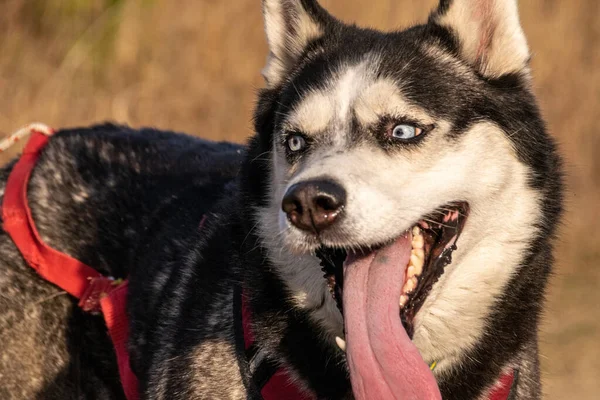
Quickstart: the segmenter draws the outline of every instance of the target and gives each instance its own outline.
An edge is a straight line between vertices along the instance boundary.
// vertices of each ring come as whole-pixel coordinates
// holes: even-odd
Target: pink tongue
[[[343,299],[347,347],[347,356],[354,395],[357,400],[375,399],[382,400],[394,399],[411,400],[442,399],[433,375],[406,333],[400,321],[399,298],[404,283],[405,267],[408,263],[411,249],[410,238],[402,237],[394,243],[362,258],[349,257],[345,264]]]

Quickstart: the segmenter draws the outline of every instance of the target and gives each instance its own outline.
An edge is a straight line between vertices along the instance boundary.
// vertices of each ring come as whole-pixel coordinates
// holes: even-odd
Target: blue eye
[[[287,145],[290,151],[295,152],[297,152],[304,149],[306,145],[306,141],[305,140],[302,136],[298,135],[291,135],[287,140]]]
[[[394,127],[391,133],[391,136],[398,139],[406,140],[411,139],[415,137],[420,135],[423,131],[422,129],[408,124],[399,124]]]

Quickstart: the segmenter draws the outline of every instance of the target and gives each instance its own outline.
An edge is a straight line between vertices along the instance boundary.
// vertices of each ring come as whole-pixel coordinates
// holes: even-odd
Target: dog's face
[[[437,373],[443,373],[482,337],[487,318],[511,277],[518,272],[540,220],[540,197],[536,189],[536,162],[544,159],[545,131],[529,88],[528,49],[519,21],[515,0],[443,0],[427,24],[399,32],[384,33],[341,24],[313,1],[267,0],[263,1],[270,55],[264,73],[267,85],[257,117],[260,133],[269,153],[267,201],[258,208],[261,237],[272,261],[300,307],[308,309],[333,338],[341,335],[344,319],[348,336],[347,303],[354,303],[352,273],[360,268],[373,269],[372,258],[382,254],[397,264],[398,276],[390,274],[389,279],[402,281],[392,294],[399,308],[399,318],[425,362],[438,361]],[[328,291],[339,282],[326,284],[316,254],[339,254],[343,254],[347,279],[337,301],[345,300],[343,319]]]

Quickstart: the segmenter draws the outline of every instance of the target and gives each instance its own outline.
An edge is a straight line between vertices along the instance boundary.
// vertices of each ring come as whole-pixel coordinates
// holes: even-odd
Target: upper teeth
[[[412,248],[409,263],[407,267],[405,281],[401,296],[400,297],[399,304],[401,308],[405,306],[408,300],[408,295],[417,287],[418,281],[418,277],[422,273],[425,259],[424,242],[424,237],[419,227],[415,226],[412,230]]]
[[[417,278],[414,276],[407,280],[406,281],[403,290],[405,293],[409,293],[413,291],[416,286],[417,282]]]
[[[420,231],[421,230],[417,227],[416,226],[413,230],[412,248],[415,249],[423,249],[424,245],[424,238]],[[418,231],[416,235],[414,234],[415,230]]]

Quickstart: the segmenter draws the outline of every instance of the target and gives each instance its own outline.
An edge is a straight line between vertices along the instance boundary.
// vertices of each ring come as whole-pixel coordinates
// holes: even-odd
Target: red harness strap
[[[26,261],[43,278],[64,290],[79,300],[79,305],[85,312],[102,312],[116,353],[119,372],[124,391],[128,400],[135,400],[139,399],[137,378],[130,369],[129,356],[127,350],[128,324],[126,305],[128,281],[119,282],[104,276],[89,266],[66,254],[57,251],[44,243],[35,226],[27,200],[27,187],[31,173],[42,151],[48,141],[48,136],[40,132],[34,130],[20,158],[14,167],[7,181],[2,208],[3,228],[11,237]],[[280,367],[260,391],[265,400],[285,399],[290,400],[311,400],[315,397],[300,389],[292,380],[284,369]],[[488,400],[507,400],[514,382],[514,371],[510,372],[502,376],[489,394]],[[249,348],[254,341],[251,325],[251,315],[244,296],[242,294],[242,322],[245,346]]]
[[[35,226],[27,200],[27,187],[30,176],[42,150],[48,142],[48,136],[34,130],[20,158],[14,167],[7,181],[2,207],[3,229],[9,234],[25,260],[41,277],[62,289],[79,300],[79,306],[86,312],[102,312],[116,353],[119,371],[124,391],[128,400],[138,400],[138,381],[129,366],[129,356],[127,351],[128,323],[125,305],[126,305],[127,282],[119,282],[103,276],[94,269],[66,254],[57,251],[44,243]]]
[[[488,395],[487,400],[507,400],[511,394],[513,387],[515,379],[515,372],[511,369],[510,371],[503,374]]]
[[[278,400],[282,399],[289,400],[313,400],[315,397],[304,391],[303,391],[296,385],[283,368],[279,368],[261,389],[261,394],[264,400]],[[242,292],[242,323],[245,348],[248,349],[254,342],[254,337],[251,326],[251,313],[245,296]]]

